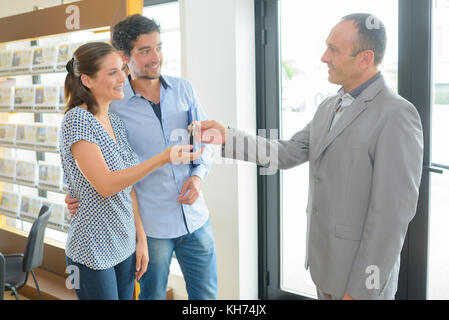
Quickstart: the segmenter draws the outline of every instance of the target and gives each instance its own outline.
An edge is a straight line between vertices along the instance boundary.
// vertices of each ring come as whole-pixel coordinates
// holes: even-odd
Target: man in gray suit
[[[270,140],[247,134],[241,130],[228,128],[215,121],[198,122],[195,136],[204,143],[222,144],[222,156],[253,162],[274,168],[287,169],[309,161],[309,194],[307,210],[308,226],[306,268],[308,265],[320,299],[394,299],[397,288],[401,251],[409,223],[415,215],[422,169],[423,137],[420,118],[414,106],[390,89],[378,69],[385,53],[386,41],[385,27],[377,18],[368,14],[353,14],[344,17],[331,31],[326,41],[327,47],[321,60],[329,66],[329,81],[343,86],[336,95],[328,98],[319,105],[311,122],[289,140]]]

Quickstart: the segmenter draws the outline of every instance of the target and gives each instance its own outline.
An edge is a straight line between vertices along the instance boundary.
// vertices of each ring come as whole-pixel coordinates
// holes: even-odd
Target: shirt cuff
[[[226,135],[226,143],[221,144],[221,156],[224,158],[228,158],[235,159],[234,145],[233,141],[229,143],[230,140],[233,140],[236,133],[235,129],[228,126],[228,131]]]
[[[207,170],[206,170],[205,166],[200,164],[192,169],[192,171],[191,176],[195,175],[197,176],[203,181],[207,174]]]

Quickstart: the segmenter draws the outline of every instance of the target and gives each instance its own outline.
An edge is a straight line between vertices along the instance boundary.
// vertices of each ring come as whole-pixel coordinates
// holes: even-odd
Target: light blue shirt
[[[160,99],[161,113],[161,123],[156,115],[149,101],[139,94],[135,94],[128,78],[123,87],[124,99],[111,102],[110,111],[117,114],[121,118],[125,125],[130,146],[138,156],[140,163],[164,151],[167,147],[179,144],[189,144],[187,128],[188,123],[188,111],[198,115],[198,121],[207,120],[207,116],[201,107],[192,87],[188,81],[180,78],[165,76],[161,77]],[[208,146],[199,160],[199,165],[195,167],[189,164],[168,164],[154,171],[137,183],[135,185],[141,217],[146,235],[150,237],[165,239],[179,237],[200,228],[209,218],[209,213],[202,192],[192,205],[181,204],[177,200],[184,183],[190,176],[197,175],[203,180],[208,174],[212,161],[212,147]]]

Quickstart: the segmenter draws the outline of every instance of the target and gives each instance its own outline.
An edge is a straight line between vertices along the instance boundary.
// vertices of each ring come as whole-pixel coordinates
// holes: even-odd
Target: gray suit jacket
[[[274,168],[287,169],[309,161],[309,192],[307,210],[308,225],[306,266],[310,267],[311,276],[316,286],[327,293],[340,298],[347,292],[356,299],[393,299],[397,288],[400,254],[409,223],[415,215],[422,169],[423,137],[420,117],[413,105],[392,91],[381,77],[365,89],[347,109],[333,128],[329,131],[337,96],[330,97],[320,104],[311,122],[289,140],[270,140],[250,135],[234,128],[229,131],[222,156],[249,161]]]

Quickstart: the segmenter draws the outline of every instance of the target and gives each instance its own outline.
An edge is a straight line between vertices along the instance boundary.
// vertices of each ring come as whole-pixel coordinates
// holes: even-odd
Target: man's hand
[[[344,300],[356,300],[356,299],[352,297],[347,293],[345,293],[343,298],[341,299]]]
[[[69,211],[69,218],[71,219],[76,213],[79,206],[79,204],[78,199],[74,198],[71,197],[69,192],[66,196],[65,198],[65,202]]]
[[[190,205],[194,203],[197,199],[199,196],[202,183],[201,179],[197,176],[193,175],[185,181],[185,182],[178,197],[177,201],[181,203]]]
[[[207,120],[209,121],[194,122],[194,126],[195,130],[194,135],[195,140],[202,143],[223,144],[226,142],[226,134],[228,133],[228,129],[220,123],[214,120]]]

